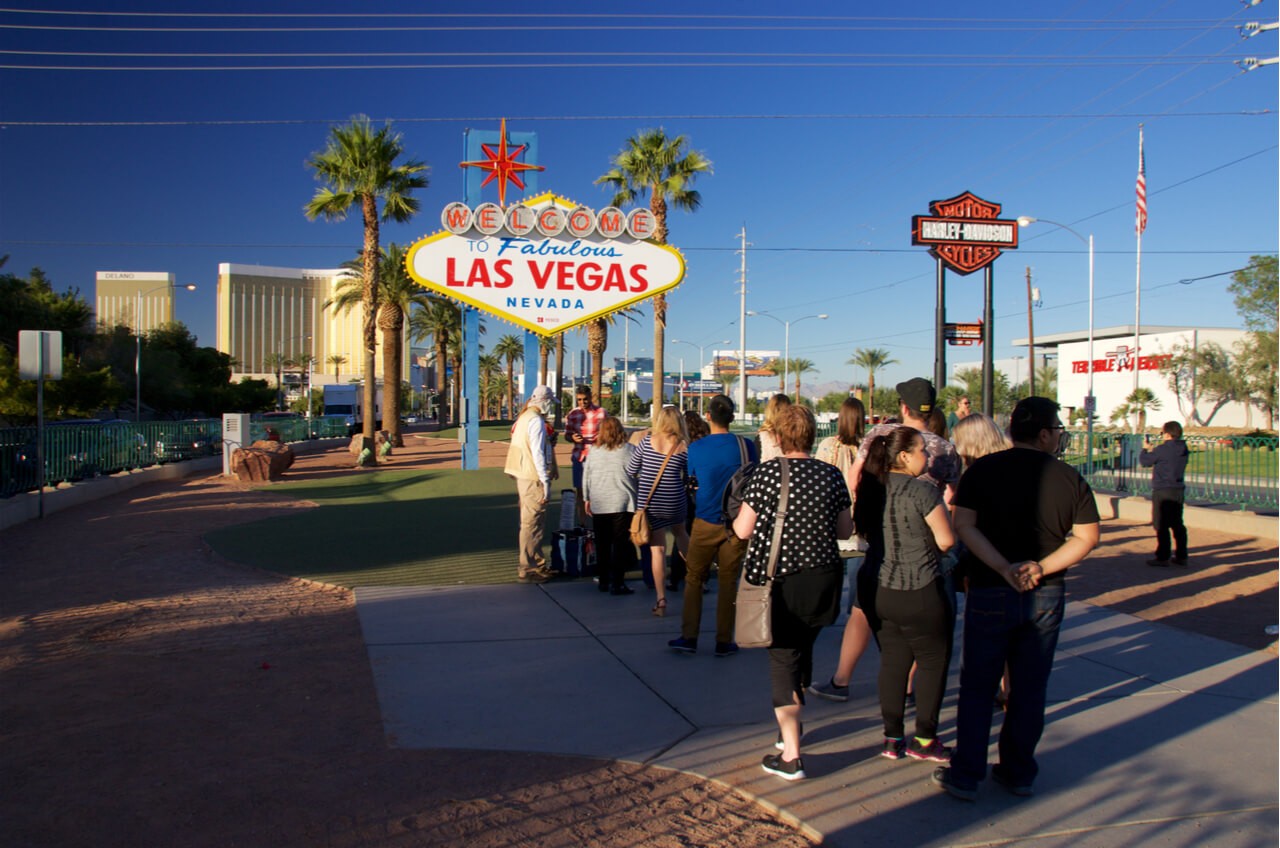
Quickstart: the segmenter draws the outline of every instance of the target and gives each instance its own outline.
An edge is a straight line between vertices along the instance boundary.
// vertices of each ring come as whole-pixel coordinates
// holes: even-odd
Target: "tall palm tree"
[[[719,375],[719,381],[723,384],[725,396],[732,397],[732,387],[739,379],[739,374],[735,371],[722,371]]]
[[[555,342],[552,338],[540,335],[539,340],[539,385],[546,385],[549,367],[549,358],[555,347]],[[530,390],[530,386],[526,386],[526,393]]]
[[[634,308],[624,308],[588,322],[585,326],[588,342],[588,351],[591,360],[592,386],[593,396],[598,404],[601,395],[604,355],[608,341],[608,328],[620,317],[636,322],[635,316],[638,311]],[[658,385],[658,372],[655,366],[655,385]]]
[[[615,206],[630,205],[647,194],[655,222],[654,242],[666,245],[668,236],[667,217],[669,205],[690,212],[696,211],[701,202],[700,193],[690,187],[700,173],[713,173],[712,162],[701,152],[689,149],[686,136],[668,137],[662,128],[642,132],[628,139],[624,147],[611,161],[613,168],[595,180],[596,184],[604,184],[616,191],[611,202]],[[656,415],[661,408],[664,380],[664,350],[667,303],[664,293],[652,297],[654,326],[654,380],[655,392],[652,414]]]
[[[487,415],[492,419],[491,410],[492,398],[490,392],[490,387],[496,377],[500,377],[502,370],[502,362],[498,355],[491,353],[479,355],[479,363],[480,396],[484,401],[481,410],[481,418]]]
[[[565,351],[564,334],[560,333],[556,335],[555,345],[556,367],[556,384],[554,388],[554,393],[556,401],[554,426],[557,430],[561,429],[563,418],[562,400]]]
[[[859,348],[851,358],[846,363],[867,369],[868,375],[868,417],[874,422],[874,408],[875,376],[876,372],[891,364],[896,364],[897,360],[892,358],[888,350],[876,348]]]
[[[812,373],[818,370],[816,366],[811,360],[805,359],[793,359],[788,363],[791,372],[795,378],[795,392],[794,403],[800,403],[801,381],[802,375],[806,373]]]
[[[334,354],[327,357],[326,362],[333,366],[334,380],[335,384],[339,379],[339,370],[342,365],[346,364],[347,360],[347,356],[340,354]]]
[[[1140,432],[1146,429],[1147,410],[1159,410],[1163,404],[1151,389],[1144,387],[1137,387],[1124,400],[1130,414],[1136,415],[1136,426],[1133,432]]]
[[[353,205],[360,208],[364,230],[362,274],[364,405],[367,414],[376,408],[376,353],[379,298],[380,219],[407,223],[419,209],[419,201],[412,196],[412,191],[428,187],[427,166],[416,160],[395,164],[404,151],[400,135],[392,132],[390,125],[376,131],[368,117],[359,115],[345,125],[331,128],[326,148],[312,156],[307,163],[322,185],[303,209],[307,219],[345,220]],[[372,444],[375,433],[375,415],[365,414],[362,434]],[[392,409],[392,417],[398,421],[398,409]]]
[[[382,381],[384,388],[384,428],[388,433],[392,446],[403,447],[399,417],[404,356],[404,330],[407,316],[418,310],[426,309],[430,301],[429,293],[409,277],[404,262],[405,250],[393,242],[385,246],[379,266],[379,281],[380,299],[376,323],[383,339]],[[363,259],[359,258],[343,264],[346,275],[339,280],[332,298],[325,301],[324,307],[346,312],[362,301],[362,282],[359,273],[363,266]]]
[[[501,337],[494,346],[493,353],[506,361],[506,395],[508,415],[513,419],[517,416],[514,410],[514,364],[516,360],[523,361],[524,355],[524,348],[523,339],[513,334],[508,334]]]

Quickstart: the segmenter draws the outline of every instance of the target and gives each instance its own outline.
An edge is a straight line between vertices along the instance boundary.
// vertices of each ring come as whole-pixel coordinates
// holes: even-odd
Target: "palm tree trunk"
[[[383,378],[384,390],[383,429],[388,432],[390,441],[393,447],[403,447],[399,416],[401,389],[401,359],[403,355],[403,314],[399,309],[385,304],[380,311],[380,320],[383,342]]]
[[[445,416],[450,407],[447,376],[448,372],[448,339],[447,335],[437,332],[436,339],[436,373],[437,419],[438,425],[443,426],[449,419]]]
[[[506,360],[507,364],[506,372],[507,376],[507,387],[506,396],[508,416],[513,420],[516,417],[514,411],[514,359],[508,355]]]
[[[545,345],[540,345],[539,350],[539,385],[546,385],[549,360],[551,349]],[[533,388],[526,386],[526,394],[530,394]]]
[[[561,400],[563,392],[563,381],[565,350],[564,335],[561,333],[556,336],[556,373],[555,398],[557,402],[555,406],[556,411],[554,425],[557,430],[562,427],[562,417]]]
[[[364,229],[363,270],[363,285],[362,300],[364,309],[363,322],[364,361],[363,418],[363,436],[371,450],[375,444],[376,376],[376,356],[377,334],[379,238],[380,234],[376,198],[371,193],[360,196]],[[369,464],[377,464],[377,451],[372,449]]]
[[[874,405],[875,381],[875,376],[874,371],[868,370],[868,416],[871,424],[875,424]]]
[[[653,361],[654,365],[653,386],[653,402],[651,406],[651,420],[662,407],[664,399],[665,379],[665,330],[667,319],[667,302],[664,294],[658,294],[653,299],[654,337]],[[666,244],[668,235],[667,218],[668,205],[664,194],[660,185],[653,185],[650,192],[650,207],[655,219],[655,230],[654,241],[660,244]]]

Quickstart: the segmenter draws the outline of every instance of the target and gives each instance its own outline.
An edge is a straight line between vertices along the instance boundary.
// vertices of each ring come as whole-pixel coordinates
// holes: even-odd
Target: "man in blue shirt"
[[[739,572],[748,542],[732,535],[721,521],[722,502],[725,489],[732,476],[743,464],[743,446],[749,463],[757,460],[754,443],[728,432],[736,411],[733,403],[726,395],[716,395],[708,403],[706,416],[712,433],[690,444],[688,450],[688,473],[695,486],[695,514],[688,547],[686,584],[683,607],[681,636],[667,643],[675,651],[692,654],[696,652],[702,613],[703,587],[713,561],[717,564],[719,588],[717,600],[715,657],[723,657],[737,653],[738,647],[734,641],[735,605]]]

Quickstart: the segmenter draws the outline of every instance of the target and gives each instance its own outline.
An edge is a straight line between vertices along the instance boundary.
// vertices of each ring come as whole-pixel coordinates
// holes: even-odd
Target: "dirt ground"
[[[393,750],[384,740],[371,674],[350,592],[246,568],[216,556],[201,538],[210,528],[311,507],[211,475],[178,482],[152,484],[0,532],[0,815],[6,846],[505,846],[804,846],[805,836],[730,789],[664,769],[568,757],[493,752]],[[1175,571],[1149,568],[1150,528],[1108,522],[1099,552],[1070,575],[1070,596],[1259,649],[1276,650],[1263,628],[1276,623],[1276,542],[1192,531],[1193,566]],[[388,462],[389,467],[457,467],[456,442],[413,439]],[[355,472],[345,451],[299,457],[289,479]],[[501,462],[505,449],[484,447],[481,463]]]

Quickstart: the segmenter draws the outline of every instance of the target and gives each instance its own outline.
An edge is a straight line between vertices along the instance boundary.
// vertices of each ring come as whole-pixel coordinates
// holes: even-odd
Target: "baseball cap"
[[[919,413],[926,414],[931,412],[936,400],[936,393],[931,382],[923,378],[913,378],[896,385],[896,390],[903,403],[910,409]]]

